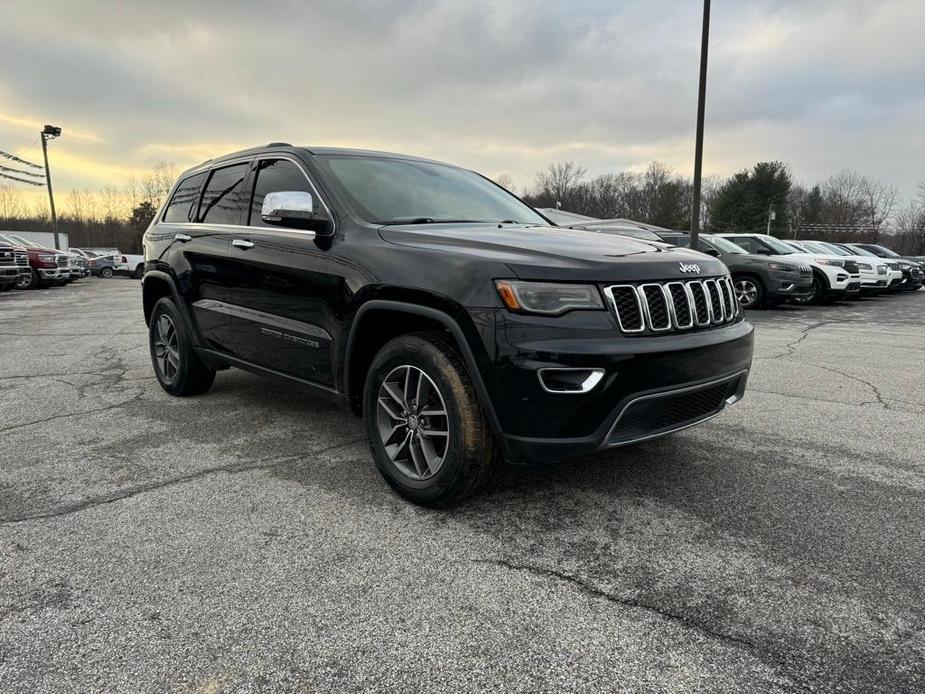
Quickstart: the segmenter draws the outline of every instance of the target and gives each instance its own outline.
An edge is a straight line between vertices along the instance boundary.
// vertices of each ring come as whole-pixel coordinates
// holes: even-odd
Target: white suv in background
[[[783,256],[790,260],[798,260],[809,264],[813,269],[813,293],[805,298],[792,300],[798,303],[816,303],[859,294],[861,289],[861,276],[856,261],[831,253],[827,254],[809,253],[802,249],[769,235],[753,233],[724,233],[719,235],[728,238],[751,253],[760,255]]]
[[[862,292],[868,294],[875,295],[887,290],[893,277],[893,272],[890,268],[889,263],[876,257],[866,257],[858,253],[846,250],[834,244],[821,241],[809,240],[789,241],[808,252],[837,255],[856,262],[860,271]],[[902,273],[898,271],[900,278]]]

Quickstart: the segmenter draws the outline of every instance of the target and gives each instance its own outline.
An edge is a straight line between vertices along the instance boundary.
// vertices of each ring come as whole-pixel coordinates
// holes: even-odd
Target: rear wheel
[[[103,278],[108,279],[113,277],[114,273],[113,269],[110,267],[103,267],[100,271],[100,276]]]
[[[398,337],[387,343],[373,359],[365,386],[364,413],[371,451],[377,467],[390,486],[403,497],[417,504],[435,507],[445,507],[462,501],[488,485],[500,464],[498,446],[478,402],[467,368],[448,340],[438,333],[423,333]]]
[[[138,279],[142,279],[144,272],[144,264],[140,262],[136,267],[133,273],[133,278]]]
[[[152,362],[157,379],[163,389],[172,395],[179,396],[187,396],[202,393],[209,389],[214,381],[215,371],[197,355],[192,345],[192,341],[177,307],[170,298],[161,298],[153,308],[149,325],[149,345]]]

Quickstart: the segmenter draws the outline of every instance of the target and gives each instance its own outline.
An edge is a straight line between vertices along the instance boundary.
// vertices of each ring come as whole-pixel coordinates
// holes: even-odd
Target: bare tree
[[[494,179],[497,184],[502,187],[509,191],[514,192],[514,183],[513,179],[509,174],[505,173],[501,173]]]
[[[577,165],[570,161],[564,162],[550,164],[547,170],[538,174],[536,180],[537,195],[547,200],[547,204],[554,207],[558,204],[564,208],[569,209],[572,202],[573,193],[588,171],[584,166]]]

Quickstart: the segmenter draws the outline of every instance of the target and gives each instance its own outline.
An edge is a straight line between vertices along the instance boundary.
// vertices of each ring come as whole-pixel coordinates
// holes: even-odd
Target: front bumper
[[[806,275],[802,275],[794,273],[785,273],[773,271],[769,273],[769,281],[766,289],[769,297],[774,298],[804,298],[810,296],[813,290],[812,278],[812,274]]]
[[[42,280],[62,280],[71,279],[70,271],[66,268],[38,268],[37,271]]]
[[[4,266],[0,267],[0,284],[4,284],[15,283],[20,278],[20,268],[16,265],[12,265],[10,266]]]
[[[501,438],[508,461],[521,464],[551,463],[583,455],[608,447],[622,445],[670,433],[711,418],[743,396],[752,357],[754,328],[744,319],[718,328],[654,336],[628,337],[621,334],[609,312],[574,312],[556,318],[516,315],[499,311],[495,333],[496,363],[482,374],[502,432]],[[599,383],[587,393],[549,393],[538,379],[539,369],[584,369],[604,371]]]

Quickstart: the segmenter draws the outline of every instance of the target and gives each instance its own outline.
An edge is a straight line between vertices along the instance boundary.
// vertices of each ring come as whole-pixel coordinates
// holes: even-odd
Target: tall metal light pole
[[[692,210],[691,215],[690,238],[690,247],[696,249],[698,244],[700,225],[700,216],[703,146],[704,118],[705,106],[708,47],[710,12],[710,0],[704,0],[699,86],[697,117]]]
[[[60,249],[59,235],[50,172],[48,160],[47,145],[47,140],[61,136],[62,128],[46,124],[42,132],[40,133],[42,144],[46,177],[46,182],[49,198],[55,249]]]

